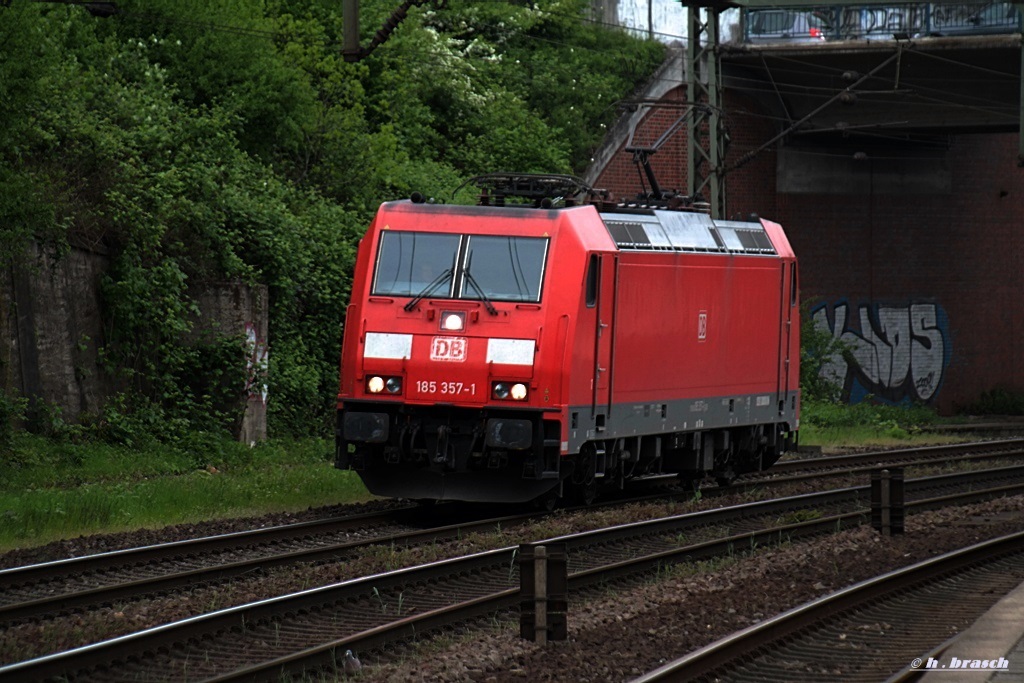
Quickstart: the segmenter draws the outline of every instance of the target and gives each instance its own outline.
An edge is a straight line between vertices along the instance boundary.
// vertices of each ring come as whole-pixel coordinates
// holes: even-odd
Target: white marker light
[[[379,393],[384,390],[385,384],[384,379],[378,376],[373,376],[368,380],[367,384],[367,388],[369,392],[374,394]]]
[[[525,384],[521,383],[517,383],[512,386],[510,394],[513,399],[521,401],[525,399],[527,395],[527,388]]]
[[[465,313],[457,312],[443,312],[442,314],[441,329],[448,331],[462,331],[465,327]]]

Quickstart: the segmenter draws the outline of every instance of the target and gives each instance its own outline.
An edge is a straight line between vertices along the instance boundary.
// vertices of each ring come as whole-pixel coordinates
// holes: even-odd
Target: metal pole
[[[360,52],[359,37],[359,0],[343,0],[342,6],[343,16],[343,55],[357,58]]]
[[[880,488],[881,510],[881,530],[882,534],[887,536],[892,535],[891,516],[891,504],[890,473],[887,469],[881,471]]]
[[[535,612],[535,634],[534,641],[541,645],[546,645],[548,640],[548,621],[547,617],[548,599],[547,585],[548,581],[547,572],[547,554],[545,546],[537,546],[534,550],[534,578],[535,594],[534,598]]]
[[[688,195],[693,198],[700,194],[709,204],[712,217],[721,219],[725,214],[724,166],[725,147],[721,115],[723,107],[720,83],[719,30],[719,14],[714,9],[688,5],[689,20],[687,52],[688,70],[688,101],[696,106],[695,113],[688,128],[687,165],[687,181]],[[706,22],[701,19],[701,11],[706,11]]]
[[[1020,85],[1020,97],[1018,105],[1019,111],[1018,148],[1018,167],[1024,167],[1024,47],[1021,48],[1021,59],[1019,79]],[[1024,31],[1024,3],[1014,5],[1018,13],[1018,30]]]

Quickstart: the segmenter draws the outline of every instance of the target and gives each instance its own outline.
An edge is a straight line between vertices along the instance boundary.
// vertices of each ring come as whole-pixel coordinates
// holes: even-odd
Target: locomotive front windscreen
[[[548,238],[446,234],[388,230],[382,232],[372,293],[379,295],[450,298],[490,301],[539,302],[548,245]]]

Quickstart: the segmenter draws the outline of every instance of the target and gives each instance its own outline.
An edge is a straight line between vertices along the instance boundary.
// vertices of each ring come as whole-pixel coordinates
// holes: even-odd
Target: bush
[[[843,387],[824,371],[836,357],[848,352],[848,346],[833,336],[831,332],[816,325],[809,314],[811,301],[805,301],[801,306],[801,370],[800,385],[803,402],[818,401],[833,403],[839,400]]]
[[[12,449],[16,423],[24,420],[27,403],[26,399],[9,396],[6,391],[0,390],[0,454],[9,454]]]
[[[937,414],[928,407],[912,405],[894,405],[873,403],[868,396],[864,401],[851,405],[830,401],[814,400],[802,402],[801,423],[823,430],[845,430],[866,429],[874,433],[894,438],[905,438],[911,434],[939,421]]]
[[[997,388],[982,393],[978,400],[966,408],[966,412],[975,415],[996,415],[1017,416],[1024,415],[1024,393],[1001,388]]]

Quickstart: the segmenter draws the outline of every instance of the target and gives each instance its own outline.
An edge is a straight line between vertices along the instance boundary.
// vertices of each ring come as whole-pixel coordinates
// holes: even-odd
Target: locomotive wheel
[[[727,470],[715,473],[715,479],[718,485],[722,487],[730,486],[735,480],[737,475],[735,473],[731,468]]]
[[[586,443],[580,450],[570,486],[570,493],[574,502],[583,505],[588,506],[592,504],[596,498],[598,490],[595,471],[596,461],[595,446],[591,443]]]
[[[592,479],[584,485],[581,495],[581,502],[585,505],[589,506],[593,504],[597,496],[598,488],[596,480]]]
[[[581,505],[588,506],[592,505],[597,497],[598,489],[597,483],[595,479],[591,478],[588,482],[572,485],[572,493],[573,501]]]
[[[542,495],[532,501],[533,506],[537,509],[546,512],[553,512],[559,501],[557,486],[556,489]]]
[[[699,476],[690,474],[684,474],[680,473],[678,476],[680,487],[696,494],[700,490],[700,485],[703,480],[703,475]]]

